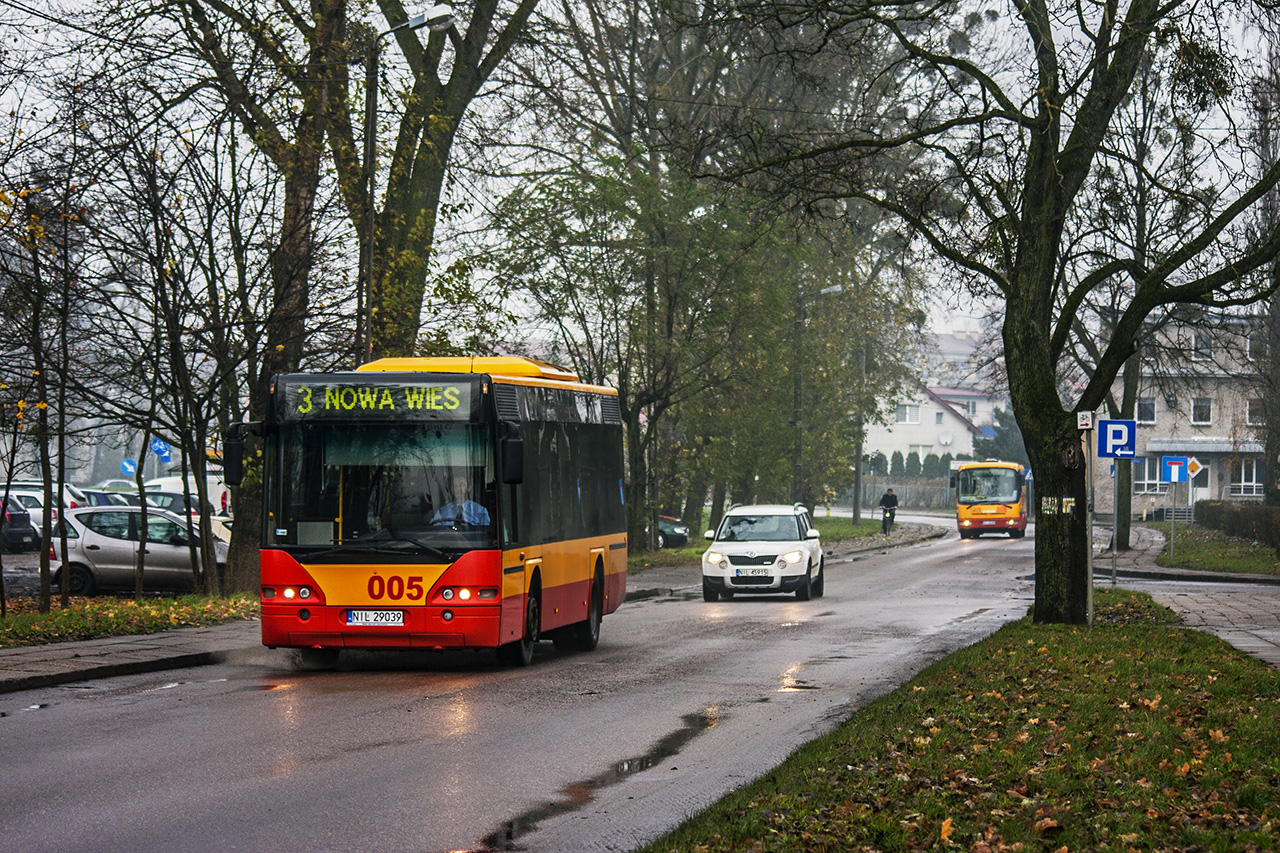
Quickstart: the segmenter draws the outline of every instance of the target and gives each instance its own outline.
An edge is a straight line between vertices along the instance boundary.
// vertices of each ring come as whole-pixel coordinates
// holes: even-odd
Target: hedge
[[[1195,515],[1197,523],[1219,530],[1230,536],[1267,544],[1274,548],[1280,559],[1280,507],[1257,504],[1240,504],[1217,501],[1197,501]]]

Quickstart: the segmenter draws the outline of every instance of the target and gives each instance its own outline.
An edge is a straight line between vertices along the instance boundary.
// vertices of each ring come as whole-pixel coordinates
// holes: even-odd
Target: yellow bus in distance
[[[955,490],[957,509],[957,526],[961,539],[975,538],[985,533],[1005,533],[1011,538],[1023,538],[1028,522],[1028,505],[1025,467],[1018,463],[987,460],[979,462],[954,462],[949,485]]]

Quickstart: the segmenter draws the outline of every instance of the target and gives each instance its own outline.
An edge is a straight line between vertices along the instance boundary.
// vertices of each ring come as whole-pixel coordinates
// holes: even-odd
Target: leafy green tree
[[[922,473],[922,464],[918,451],[910,451],[906,458],[904,472],[907,477],[919,477]]]
[[[935,479],[947,475],[947,469],[938,455],[934,453],[929,453],[925,457],[922,463],[922,475],[927,478]]]
[[[902,477],[906,475],[907,471],[905,460],[901,451],[894,451],[891,457],[889,469],[889,475],[895,477]]]
[[[1027,455],[1021,432],[1016,419],[1011,412],[998,408],[993,411],[994,434],[991,438],[975,437],[973,441],[974,447],[974,456],[981,459],[995,459],[1003,461],[1014,462],[1029,466],[1030,461]]]

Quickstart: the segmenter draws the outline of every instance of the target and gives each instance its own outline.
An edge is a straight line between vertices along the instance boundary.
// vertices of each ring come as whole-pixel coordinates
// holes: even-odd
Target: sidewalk
[[[100,678],[218,663],[239,652],[252,653],[262,651],[259,622],[251,621],[157,633],[0,650],[0,694]],[[1186,625],[1215,633],[1246,651],[1280,668],[1280,578],[1199,573],[1158,568],[1154,561],[1164,544],[1159,535],[1143,528],[1134,528],[1133,550],[1117,555],[1117,576],[1121,578],[1168,581],[1215,581],[1194,594],[1183,591],[1153,594],[1156,600],[1180,613]],[[628,576],[627,598],[635,600],[663,596],[678,590],[701,588],[700,566],[655,564]],[[889,538],[855,546],[838,544],[828,550],[828,560],[834,562],[867,553],[914,544],[947,535],[953,526],[901,523]],[[1094,578],[1096,586],[1110,582],[1110,552],[1101,550],[1095,554]],[[1102,546],[1110,533],[1102,531]]]

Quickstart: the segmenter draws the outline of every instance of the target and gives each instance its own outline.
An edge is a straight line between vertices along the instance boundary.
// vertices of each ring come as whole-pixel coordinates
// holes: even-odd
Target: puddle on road
[[[562,790],[568,801],[544,803],[505,823],[500,830],[485,838],[483,850],[517,850],[516,840],[532,831],[542,820],[572,811],[589,803],[594,797],[596,791],[617,783],[674,756],[695,736],[719,723],[723,718],[718,709],[711,708],[699,713],[686,715],[682,718],[683,727],[663,737],[647,754],[618,761],[608,770],[594,777],[570,784]]]

